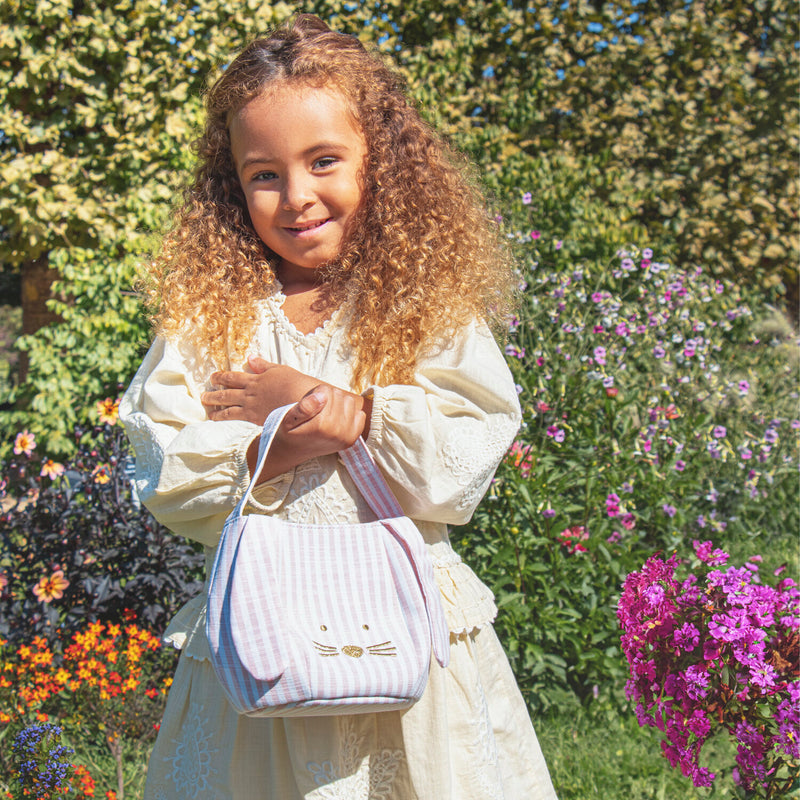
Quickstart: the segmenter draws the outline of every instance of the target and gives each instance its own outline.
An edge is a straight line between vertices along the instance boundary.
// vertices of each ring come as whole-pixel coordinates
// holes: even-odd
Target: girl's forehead
[[[240,108],[231,112],[228,121],[229,128],[235,118],[241,118],[257,108],[264,109],[284,107],[291,107],[304,101],[316,101],[317,105],[323,104],[332,113],[336,113],[347,118],[356,131],[363,135],[363,130],[356,107],[343,89],[331,82],[300,80],[279,80],[267,84]]]
[[[277,87],[270,87],[253,98],[232,117],[229,126],[232,154],[239,170],[245,164],[275,157],[291,157],[298,152],[320,148],[323,143],[337,146],[363,155],[366,151],[366,140],[360,126],[350,110],[350,105],[342,93],[329,87],[301,86],[283,84]]]

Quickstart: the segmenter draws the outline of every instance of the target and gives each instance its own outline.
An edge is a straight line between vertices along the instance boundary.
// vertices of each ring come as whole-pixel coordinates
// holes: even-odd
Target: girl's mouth
[[[330,218],[312,222],[310,222],[295,226],[287,227],[285,229],[291,233],[299,234],[319,228],[330,220]]]

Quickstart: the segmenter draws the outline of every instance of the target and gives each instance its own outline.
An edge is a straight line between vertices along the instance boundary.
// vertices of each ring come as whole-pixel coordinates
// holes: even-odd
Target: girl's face
[[[350,117],[345,99],[338,92],[319,88],[282,85],[254,98],[231,119],[230,130],[232,154],[254,228],[264,244],[281,258],[277,272],[284,285],[293,281],[314,282],[316,268],[339,254],[347,224],[358,208],[362,194],[359,173],[366,151],[365,139]]]

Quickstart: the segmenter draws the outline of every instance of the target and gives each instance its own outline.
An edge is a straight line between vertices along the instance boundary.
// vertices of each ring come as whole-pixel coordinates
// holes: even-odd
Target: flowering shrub
[[[20,731],[15,738],[11,748],[12,754],[14,777],[11,790],[5,796],[14,800],[30,797],[40,800],[53,800],[58,797],[68,797],[72,800],[83,800],[94,797],[95,783],[85,766],[72,764],[69,758],[75,751],[61,744],[62,728],[48,723],[43,725],[33,725]]]
[[[176,653],[170,648],[162,648],[160,641],[151,633],[135,624],[111,625],[95,622],[76,632],[62,653],[52,651],[44,637],[34,637],[30,645],[23,645],[9,653],[0,648],[2,668],[0,675],[0,740],[29,723],[37,723],[26,730],[45,730],[51,719],[57,719],[67,731],[75,731],[83,742],[90,740],[105,745],[116,764],[116,784],[119,795],[123,795],[122,758],[122,741],[148,742],[153,738],[162,714]],[[74,788],[88,794],[91,778],[85,768],[76,768],[70,773]],[[22,775],[22,766],[5,763],[5,769],[13,774]],[[40,766],[37,771],[31,766],[25,774],[38,775],[51,774]],[[21,786],[32,787],[39,784],[25,783],[20,779]],[[0,765],[5,760],[0,749]]]
[[[120,425],[116,425],[118,402],[109,400],[97,404],[98,425],[92,430],[76,431],[77,455],[64,465],[38,454],[39,444],[25,431],[17,437],[16,455],[0,468],[0,634],[16,642],[29,642],[37,634],[54,643],[59,632],[64,636],[93,620],[120,621],[131,614],[160,633],[181,603],[201,590],[203,556],[190,542],[172,535],[141,506],[131,486],[129,449]]]
[[[797,552],[781,545],[800,527],[798,488],[797,344],[788,325],[743,291],[696,268],[680,268],[660,262],[651,251],[621,250],[609,265],[574,262],[572,243],[538,228],[533,202],[522,209],[531,219],[510,236],[520,260],[521,305],[510,322],[506,356],[518,384],[524,424],[488,495],[471,522],[453,541],[495,593],[500,609],[496,625],[530,707],[557,702],[558,686],[588,701],[625,676],[616,630],[615,609],[622,580],[654,551],[679,548],[686,539],[724,533],[739,551],[751,550],[750,541],[757,538],[773,569]]]
[[[726,563],[730,555],[706,542],[695,541],[696,570],[678,578],[682,565],[675,555],[665,560],[658,557],[649,558],[642,569],[627,576],[617,613],[623,630],[622,645],[632,674],[626,688],[628,698],[635,701],[640,724],[659,728],[664,733],[663,752],[673,767],[677,766],[699,786],[710,786],[716,775],[699,763],[703,745],[716,730],[725,729],[738,741],[737,780],[753,797],[785,797],[800,779],[800,647],[800,592],[792,578],[783,579],[774,587],[760,583],[756,557],[740,568],[716,569]]]

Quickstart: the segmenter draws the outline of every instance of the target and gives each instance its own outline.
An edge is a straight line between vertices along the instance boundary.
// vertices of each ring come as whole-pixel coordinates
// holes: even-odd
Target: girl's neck
[[[314,272],[306,270],[300,273],[278,268],[278,278],[281,283],[282,291],[286,298],[282,306],[283,313],[297,330],[304,334],[313,333],[329,319],[334,310],[327,298],[323,287],[319,282]]]

